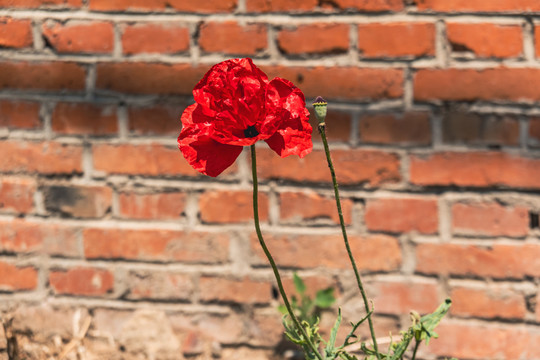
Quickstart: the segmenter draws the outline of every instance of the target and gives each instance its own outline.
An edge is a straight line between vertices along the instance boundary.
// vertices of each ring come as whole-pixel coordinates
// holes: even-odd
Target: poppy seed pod
[[[318,96],[313,103],[314,108],[315,112],[315,115],[319,123],[324,123],[326,117],[327,111],[327,102],[320,96]]]

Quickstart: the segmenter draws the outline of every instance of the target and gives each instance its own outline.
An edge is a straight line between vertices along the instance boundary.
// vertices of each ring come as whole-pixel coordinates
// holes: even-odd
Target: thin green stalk
[[[258,183],[256,167],[256,158],[255,145],[250,145],[252,166],[253,190],[253,207],[255,227],[259,242],[271,266],[276,279],[279,291],[282,297],[287,310],[294,324],[301,332],[313,352],[319,360],[323,360],[323,359],[318,350],[312,342],[305,330],[302,326],[294,313],[286,294],[283,286],[282,281],[275,262],[264,241],[260,227],[258,209]]]
[[[362,296],[366,313],[369,314],[370,310],[367,296],[360,277],[359,272],[352,253],[348,239],[345,226],[341,205],[338,185],[332,160],[330,154],[328,143],[326,136],[326,128],[324,123],[319,125],[319,132],[321,136],[324,147],[327,160],[333,183],[336,203],[343,237],[349,258],[353,268],[357,284]],[[379,352],[371,316],[368,316],[368,322],[373,343],[374,350],[378,360],[381,360]]]
[[[416,340],[415,346],[413,352],[411,360],[415,360],[417,351],[421,342],[421,341]]]

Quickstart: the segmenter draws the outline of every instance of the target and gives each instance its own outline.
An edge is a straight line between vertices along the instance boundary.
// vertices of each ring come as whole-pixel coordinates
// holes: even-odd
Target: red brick
[[[114,285],[114,275],[109,270],[101,269],[82,267],[65,270],[54,270],[49,273],[49,283],[55,294],[64,295],[72,295],[91,296],[104,295],[113,291]]]
[[[349,25],[345,24],[331,24],[317,23],[319,24],[301,25],[291,29],[287,27],[277,33],[277,37],[278,47],[286,54],[302,54],[306,53],[310,54],[317,53],[344,53],[348,51],[349,47]]]
[[[19,213],[29,213],[33,211],[34,207],[34,202],[33,198],[36,190],[36,181],[31,178],[18,178],[2,177],[0,180],[0,211],[14,212]]]
[[[91,10],[100,11],[129,11],[146,12],[150,10],[164,11],[170,9],[181,12],[209,13],[224,12],[231,12],[237,7],[237,0],[210,0],[202,2],[198,0],[89,0],[89,6]]]
[[[284,78],[291,81],[302,90],[307,98],[314,98],[323,94],[326,99],[341,99],[357,101],[375,99],[389,99],[400,98],[403,94],[403,72],[399,69],[364,68],[350,67],[320,67],[308,68],[306,67],[260,66],[268,74],[269,78],[278,77]]]
[[[502,25],[486,23],[447,23],[447,36],[453,52],[470,51],[479,57],[495,57],[499,58],[514,57],[521,56],[523,49],[522,28],[518,25]]]
[[[325,120],[326,126],[326,135],[328,141],[336,141],[349,142],[351,135],[351,124],[352,118],[350,113],[328,109],[327,115]],[[320,135],[317,132],[318,121],[316,118],[312,107],[310,107],[310,123],[314,131],[312,135],[312,142],[322,142]],[[309,103],[308,99],[307,103]]]
[[[308,11],[313,10],[318,4],[318,0],[300,0],[292,2],[285,0],[275,0],[271,1],[261,0],[246,0],[246,7],[248,12],[287,12]]]
[[[8,263],[0,261],[0,288],[4,291],[16,291],[33,290],[37,287],[38,277],[38,273],[36,269],[32,267],[21,267]]]
[[[485,324],[458,322],[446,319],[436,329],[440,339],[433,341],[427,348],[428,352],[443,357],[456,357],[462,359],[473,359],[477,360],[490,359],[512,360],[513,359],[540,359],[540,349],[538,345],[540,342],[540,335],[536,330],[519,325],[509,326],[494,324],[493,323]]]
[[[451,313],[456,316],[467,317],[495,318],[514,319],[523,319],[527,312],[527,309],[524,296],[512,290],[503,288],[496,288],[480,289],[465,287],[456,287],[452,289],[450,296],[453,302],[451,309]]]
[[[388,57],[423,56],[433,56],[435,53],[435,25],[432,23],[419,23],[398,22],[394,23],[382,23],[360,24],[358,27],[358,47],[362,56],[367,58]]]
[[[3,7],[26,8],[77,8],[82,6],[82,0],[0,0],[0,6]]]
[[[155,24],[142,24],[130,25],[125,28],[122,35],[122,45],[123,53],[129,55],[143,53],[154,53],[173,54],[183,52],[189,49],[190,36],[188,27],[180,26],[170,23],[157,23]]]
[[[49,90],[84,90],[85,86],[86,71],[83,66],[70,62],[40,62],[36,63],[24,62],[0,62],[0,89],[26,89]]]
[[[423,314],[433,312],[439,304],[438,288],[436,282],[384,281],[379,281],[368,285],[367,293],[373,298],[377,313],[401,315],[406,314],[413,310]]]
[[[32,32],[32,25],[30,20],[20,20],[7,17],[0,17],[0,47],[11,48],[23,48],[32,46],[33,41]]]
[[[400,161],[396,154],[373,150],[353,150],[336,150],[331,153],[338,181],[341,185],[360,184],[365,183],[371,187],[375,187],[384,184],[397,182],[401,179],[399,167]],[[332,182],[328,168],[324,151],[314,151],[303,159],[293,156],[281,158],[272,151],[267,149],[258,151],[257,167],[259,176],[264,179],[270,178],[303,182]]]
[[[419,155],[410,157],[410,181],[418,185],[445,186],[449,185],[483,187],[490,186],[506,186],[522,188],[540,188],[540,160],[531,158],[524,158],[500,152],[444,152],[423,156]]]
[[[0,141],[0,171],[7,172],[34,172],[46,174],[51,174],[62,173],[66,174],[75,173],[82,173],[82,147],[73,145],[65,145],[54,142],[24,142],[5,140],[7,141]]]
[[[191,95],[193,88],[202,77],[209,70],[209,66],[200,66],[194,67],[189,64],[177,64],[173,65],[146,63],[101,63],[97,65],[97,73],[96,88],[106,90],[129,93],[142,94],[154,94]]]
[[[227,54],[231,54],[254,55],[267,48],[267,29],[265,24],[253,24],[241,25],[234,21],[227,21],[225,22],[211,22],[205,23],[200,27],[199,45],[203,52],[221,52]]]
[[[84,229],[83,234],[85,256],[90,259],[118,259],[160,261],[177,261],[189,263],[222,263],[228,259],[229,247],[229,239],[225,234],[172,231],[168,230],[138,230],[116,229],[99,229]]]
[[[103,186],[50,185],[52,186],[44,186],[42,189],[44,196],[44,203],[45,207],[49,212],[58,213],[64,216],[86,218],[99,218],[104,216],[110,209],[112,205],[112,188]]]
[[[263,234],[268,247],[279,266],[293,268],[314,268],[347,269],[351,267],[341,235],[303,235],[293,234],[289,235]],[[399,269],[402,259],[401,250],[397,238],[381,235],[366,237],[350,236],[349,240],[354,258],[359,269],[369,271],[394,271]],[[255,255],[253,261],[257,264],[269,264],[256,237],[252,236],[252,250]]]
[[[372,114],[364,115],[360,118],[359,129],[359,138],[362,143],[391,144],[410,145],[430,145],[432,140],[429,114],[424,112],[408,112],[400,114]]]
[[[497,236],[522,237],[527,235],[529,223],[528,208],[524,207],[507,207],[495,202],[478,202],[474,203],[457,203],[452,206],[452,229],[455,234],[474,235]]]
[[[318,291],[329,288],[334,288],[334,296],[339,297],[340,295],[340,290],[338,285],[336,281],[330,276],[306,276],[302,275],[301,277],[306,286],[306,295],[307,295],[313,298]],[[290,299],[294,294],[298,299],[299,295],[297,292],[292,278],[282,278],[283,286],[287,295]]]
[[[272,291],[270,282],[255,281],[248,278],[240,280],[234,280],[216,277],[201,277],[199,282],[200,292],[200,299],[204,302],[229,302],[255,304],[268,304],[272,299]]]
[[[100,105],[84,103],[66,103],[62,102],[57,104],[52,115],[52,130],[58,133],[69,134],[109,135],[117,133],[118,129],[116,110],[116,106],[112,105]]]
[[[430,10],[444,12],[514,12],[521,13],[531,11],[540,11],[540,4],[535,0],[499,0],[495,1],[491,0],[478,0],[474,1],[464,0],[417,0],[416,3],[419,10]]]
[[[68,22],[64,24],[58,23],[48,23],[44,24],[42,30],[44,36],[55,51],[61,53],[97,53],[101,54],[112,53],[114,45],[114,33],[113,24],[106,22]]]
[[[528,68],[493,68],[484,70],[468,69],[424,69],[417,71],[414,77],[414,96],[416,100],[459,100],[463,101],[484,100],[490,101],[497,100],[531,100],[536,101],[540,100],[540,89],[534,85],[540,81],[540,70]]]
[[[326,3],[322,1],[322,7],[328,7],[330,3],[334,8],[340,10],[352,9],[356,10],[370,12],[396,11],[400,11],[404,9],[404,4],[403,0],[336,0]]]
[[[200,215],[203,222],[212,223],[224,223],[249,222],[253,222],[253,197],[252,192],[248,191],[208,191],[201,194],[199,200]],[[268,218],[268,198],[266,194],[259,192],[258,204],[259,214],[260,221],[266,221]]]
[[[184,105],[159,105],[151,107],[138,107],[132,106],[128,107],[129,126],[129,130],[133,135],[178,135],[181,129],[180,117],[183,111],[187,107]]]
[[[297,222],[304,220],[329,219],[334,223],[339,224],[339,218],[334,197],[325,197],[311,191],[309,192],[285,192],[281,193],[279,198],[280,202],[280,214],[281,220],[288,223]],[[346,224],[351,224],[352,220],[352,213],[353,201],[349,199],[341,199],[342,213]]]
[[[433,199],[399,198],[386,199],[385,197],[380,199],[371,199],[367,201],[365,213],[365,221],[367,228],[371,231],[387,231],[397,233],[414,231],[425,234],[433,234],[438,232],[438,209],[437,200]]]
[[[165,146],[157,144],[139,145],[117,145],[103,144],[94,146],[93,151],[94,169],[100,171],[112,174],[136,174],[154,176],[174,175],[191,176],[196,176],[200,175],[187,162],[177,148],[169,148]]]
[[[539,321],[540,321],[540,293],[538,293],[536,299],[536,307],[535,311],[536,315],[536,320]]]
[[[540,57],[540,26],[536,25],[534,29],[534,35],[535,43],[536,57]]]
[[[515,146],[519,145],[519,120],[511,116],[499,116],[485,115],[459,110],[452,110],[444,114],[443,123],[443,142],[451,144],[490,145],[500,145]]]
[[[447,244],[419,244],[416,248],[416,272],[428,274],[446,274],[464,276],[501,278],[514,278],[535,277],[540,275],[540,263],[538,259],[540,255],[540,246],[536,244],[511,245],[495,244],[488,248],[469,245]]]
[[[261,311],[256,313],[251,318],[247,320],[247,332],[248,344],[249,344],[255,347],[261,347],[276,348],[283,339],[282,318],[279,313],[266,313]],[[265,336],[258,336],[258,334],[265,334]]]
[[[185,208],[186,198],[186,193],[177,192],[148,194],[140,194],[133,192],[128,193],[119,193],[119,215],[126,218],[145,219],[180,219]]]
[[[75,257],[80,255],[79,252],[78,230],[75,228],[58,224],[39,223],[17,219],[10,221],[0,221],[0,251],[10,253],[38,253],[47,254],[53,256]]]
[[[36,128],[41,126],[41,120],[39,114],[40,108],[40,104],[35,102],[19,101],[11,101],[5,100],[0,102],[0,127],[29,129]]]
[[[533,118],[529,120],[529,124],[528,135],[529,136],[528,143],[531,146],[535,147],[539,147],[540,145],[540,118]]]
[[[190,275],[172,273],[163,271],[154,272],[138,270],[129,272],[127,283],[128,288],[125,297],[131,300],[161,300],[170,301],[175,300],[188,301],[194,291],[193,281]]]

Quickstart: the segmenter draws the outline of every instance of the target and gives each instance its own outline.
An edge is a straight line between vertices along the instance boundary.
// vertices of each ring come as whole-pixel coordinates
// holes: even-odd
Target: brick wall
[[[192,88],[212,64],[231,57],[250,57],[271,76],[287,77],[303,90],[309,100],[320,94],[330,102],[328,127],[353,249],[376,307],[379,337],[408,325],[408,310],[429,311],[450,294],[455,304],[438,331],[442,339],[423,349],[423,357],[454,356],[466,359],[540,359],[540,225],[540,110],[540,2],[536,0],[332,0],[218,0],[138,1],[116,0],[0,0],[0,304],[18,306],[16,327],[42,334],[48,344],[56,334],[70,340],[72,317],[84,311],[92,316],[89,351],[146,352],[192,355],[213,353],[224,358],[268,359],[282,338],[272,274],[254,238],[251,220],[250,175],[246,153],[218,179],[202,177],[185,162],[176,147],[180,113],[191,101]],[[360,302],[341,242],[328,171],[316,133],[315,150],[301,161],[296,157],[280,159],[264,146],[259,149],[263,230],[290,287],[294,268],[315,288],[336,285],[345,316],[351,321],[362,317]],[[154,329],[152,319],[167,342],[152,348],[150,335],[133,342],[133,327]],[[330,313],[323,318],[323,328],[333,321]]]

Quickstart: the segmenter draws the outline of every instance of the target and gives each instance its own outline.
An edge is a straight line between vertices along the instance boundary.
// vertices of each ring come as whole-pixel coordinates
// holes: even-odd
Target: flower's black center
[[[253,126],[249,126],[248,128],[244,130],[244,133],[245,137],[250,138],[256,137],[259,133],[255,127],[255,126],[251,125]]]

